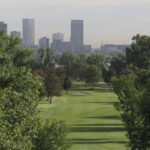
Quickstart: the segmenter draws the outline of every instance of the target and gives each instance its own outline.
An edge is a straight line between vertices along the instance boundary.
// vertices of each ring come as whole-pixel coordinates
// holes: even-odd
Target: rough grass
[[[65,120],[67,124],[70,128],[70,133],[67,138],[70,139],[72,143],[70,150],[124,150],[126,149],[125,145],[127,141],[125,135],[125,130],[120,119],[119,113],[115,109],[113,105],[117,101],[117,97],[107,85],[101,82],[94,90],[90,90],[90,87],[86,87],[84,83],[77,82],[73,84],[73,88],[66,95],[65,91],[63,96],[53,98],[53,104],[49,104],[48,101],[42,101],[39,106],[40,113],[40,117],[43,119],[55,120],[53,119],[61,120]],[[75,93],[87,93],[83,95],[77,94]]]

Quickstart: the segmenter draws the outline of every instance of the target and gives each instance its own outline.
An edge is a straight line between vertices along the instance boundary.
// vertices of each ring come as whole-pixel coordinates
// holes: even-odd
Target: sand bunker
[[[89,93],[81,92],[83,93],[79,92],[81,93],[75,93],[72,95],[79,96],[84,96],[89,95]]]

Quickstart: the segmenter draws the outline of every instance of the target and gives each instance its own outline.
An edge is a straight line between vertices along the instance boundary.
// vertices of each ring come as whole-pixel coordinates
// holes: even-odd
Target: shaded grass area
[[[71,90],[66,95],[66,92],[63,92],[63,96],[53,98],[53,104],[49,104],[48,101],[42,101],[39,106],[40,113],[40,117],[44,120],[44,119],[55,120],[53,119],[61,120],[65,120],[67,124],[70,129],[70,133],[68,136],[68,140],[70,140],[72,144],[71,150],[126,150],[125,144],[128,142],[125,136],[126,132],[122,123],[120,117],[119,113],[115,110],[114,105],[117,101],[117,97],[112,91],[112,89],[108,88],[108,85],[101,83],[96,86],[94,90],[90,90],[90,88],[83,83],[79,82],[75,82]],[[86,91],[87,95],[77,95],[76,93],[83,93]]]
[[[124,144],[128,143],[123,140],[122,141],[119,139],[115,139],[118,141],[114,141],[110,139],[104,139],[106,138],[102,139],[104,138],[98,139],[85,139],[87,138],[83,139],[79,138],[80,139],[77,138],[75,139],[71,139],[71,143],[74,144]]]
[[[125,131],[124,127],[89,127],[83,126],[85,127],[71,127],[71,132],[118,132]]]

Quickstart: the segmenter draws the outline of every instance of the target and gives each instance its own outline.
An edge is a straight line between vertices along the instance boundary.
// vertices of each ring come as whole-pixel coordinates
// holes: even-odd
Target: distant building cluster
[[[18,38],[16,37],[22,38],[22,46],[25,47],[34,48],[38,50],[38,49],[43,48],[50,48],[55,52],[58,54],[62,54],[65,51],[70,50],[76,53],[85,52],[90,53],[92,49],[92,46],[90,45],[85,45],[84,42],[84,21],[82,20],[72,20],[71,23],[71,30],[70,41],[64,41],[64,34],[59,32],[57,33],[53,33],[52,36],[52,41],[50,44],[50,39],[47,37],[41,37],[39,40],[39,42],[37,46],[35,43],[35,20],[33,19],[23,19],[22,22],[22,37],[20,31],[11,31],[10,34],[12,36],[15,38]],[[0,31],[5,30],[7,34],[7,24],[3,23],[5,22],[0,22]]]
[[[21,37],[21,32],[17,31],[11,31],[10,34],[12,36],[15,38],[19,37],[20,39]]]
[[[106,44],[102,44],[100,48],[94,49],[92,49],[92,46],[87,44],[88,45],[84,44],[84,21],[82,20],[71,20],[71,27],[70,40],[68,41],[64,41],[64,34],[59,32],[55,33],[52,34],[52,39],[50,43],[50,38],[46,37],[45,36],[40,38],[38,44],[35,44],[35,20],[33,19],[23,19],[22,22],[22,37],[20,31],[11,31],[10,34],[12,36],[15,38],[20,37],[18,38],[22,38],[22,47],[26,47],[36,49],[35,57],[36,56],[38,56],[38,50],[41,48],[51,48],[53,51],[55,55],[60,55],[64,52],[68,50],[70,50],[74,52],[79,54],[81,52],[89,54],[92,52],[93,53],[101,53],[105,54],[109,56],[115,56],[119,53],[125,53],[126,48],[130,46],[128,45],[122,45]],[[8,31],[7,26],[7,24],[1,21],[0,22],[0,31],[5,30],[7,34]]]
[[[100,48],[100,52],[103,54],[110,56],[116,56],[120,53],[124,53],[125,55],[126,48],[130,47],[130,45],[124,44],[120,45],[108,44],[103,44],[105,45],[102,44]]]

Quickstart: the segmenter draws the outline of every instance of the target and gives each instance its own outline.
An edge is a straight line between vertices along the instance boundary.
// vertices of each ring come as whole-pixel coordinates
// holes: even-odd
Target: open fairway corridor
[[[126,133],[119,116],[119,114],[114,107],[114,103],[117,102],[117,97],[111,90],[107,88],[107,85],[102,83],[97,86],[94,90],[89,90],[89,87],[86,87],[84,83],[74,83],[73,88],[66,94],[64,91],[63,96],[53,98],[53,104],[49,104],[48,101],[42,101],[39,106],[41,118],[46,119],[55,120],[53,119],[60,120],[65,120],[66,124],[70,127],[70,132],[68,136],[72,143],[70,150],[124,150],[126,149],[125,145],[127,141],[125,135]]]

